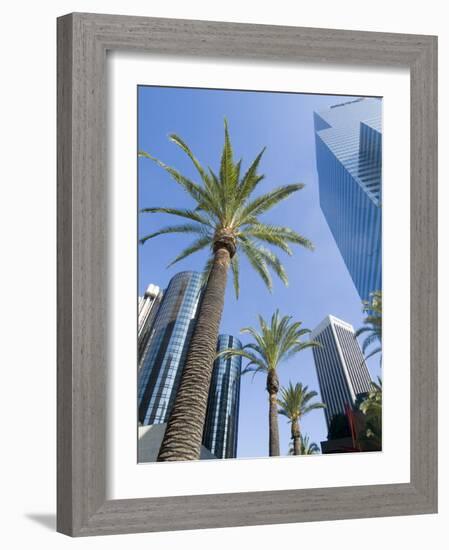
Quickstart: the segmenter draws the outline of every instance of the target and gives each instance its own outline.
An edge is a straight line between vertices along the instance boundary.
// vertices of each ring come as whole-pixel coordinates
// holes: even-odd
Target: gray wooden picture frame
[[[58,411],[57,531],[74,536],[222,527],[432,513],[437,512],[437,37],[429,36],[319,29],[75,13],[58,18]],[[138,52],[208,57],[385,65],[410,68],[411,77],[411,336],[411,483],[136,499],[107,501],[105,468],[107,345],[107,227],[106,128],[106,54],[107,50],[132,50]]]

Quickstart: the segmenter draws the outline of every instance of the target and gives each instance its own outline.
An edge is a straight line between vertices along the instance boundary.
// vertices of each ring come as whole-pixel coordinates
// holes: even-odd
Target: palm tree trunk
[[[267,376],[267,390],[269,394],[269,456],[279,456],[280,454],[278,418],[278,405],[277,396],[279,389],[279,382],[277,374],[275,370],[270,370]]]
[[[291,436],[293,440],[293,443],[294,455],[301,455],[300,429],[298,420],[294,420],[296,421],[292,421],[291,428]]]
[[[213,264],[199,308],[196,326],[190,344],[179,388],[158,456],[158,461],[182,461],[199,459],[213,365],[216,355],[216,351],[219,328],[223,309],[228,270],[231,257],[227,248],[220,248],[215,251]]]

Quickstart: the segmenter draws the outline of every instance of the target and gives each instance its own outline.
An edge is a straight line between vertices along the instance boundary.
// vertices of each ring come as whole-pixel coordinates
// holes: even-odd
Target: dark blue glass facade
[[[361,299],[366,300],[372,291],[381,290],[382,270],[381,241],[381,183],[382,161],[382,106],[380,98],[361,98],[335,105],[328,109],[314,114],[316,145],[316,155],[319,183],[320,205],[341,254]]]
[[[138,412],[139,420],[143,425],[163,423],[167,422],[172,409],[180,381],[190,340],[195,326],[197,310],[201,294],[202,282],[202,274],[194,272],[181,272],[173,277],[164,293],[163,298],[152,326],[152,337],[143,354],[138,380]]]
[[[218,458],[235,458],[237,454],[239,407],[240,393],[241,357],[236,356],[227,358],[219,357],[214,364],[208,403],[207,413],[202,444]],[[218,340],[217,351],[222,351],[226,349],[242,349],[241,342],[235,337],[228,335],[220,335]]]

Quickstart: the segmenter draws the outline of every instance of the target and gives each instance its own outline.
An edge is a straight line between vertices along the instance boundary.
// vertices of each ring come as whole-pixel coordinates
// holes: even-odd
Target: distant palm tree
[[[277,370],[283,361],[308,348],[318,346],[318,342],[310,341],[302,341],[303,337],[310,333],[309,329],[301,328],[302,322],[292,320],[291,316],[281,316],[278,309],[272,316],[269,325],[259,314],[258,318],[260,330],[250,327],[242,329],[242,333],[250,334],[254,341],[245,345],[241,350],[227,349],[218,355],[230,356],[237,355],[250,360],[241,374],[252,372],[256,374],[260,372],[267,375],[266,387],[269,397],[269,456],[280,456],[277,399],[280,385]]]
[[[300,454],[303,455],[309,455],[316,454],[320,453],[320,449],[318,445],[314,442],[310,442],[309,440],[309,436],[307,435],[301,435],[301,450]]]
[[[190,342],[181,382],[158,456],[158,461],[190,460],[199,458],[213,364],[215,358],[218,333],[223,309],[228,269],[233,271],[235,292],[239,293],[239,260],[240,253],[245,255],[270,290],[272,285],[269,269],[273,270],[286,285],[288,280],[284,268],[276,254],[261,244],[266,243],[292,255],[289,243],[312,249],[311,242],[291,228],[264,223],[258,218],[279,203],[303,188],[303,184],[297,183],[278,187],[257,197],[252,195],[265,176],[258,174],[258,168],[264,149],[259,153],[245,174],[241,176],[241,161],[235,162],[227,125],[225,120],[225,137],[219,173],[204,169],[184,141],[174,134],[169,138],[186,153],[198,172],[200,183],[196,183],[146,152],[140,152],[138,156],[150,159],[166,171],[184,189],[194,202],[192,209],[181,208],[157,207],[143,208],[142,213],[164,213],[183,218],[187,223],[165,227],[143,237],[141,243],[160,235],[178,233],[193,234],[198,237],[174,259],[171,265],[204,248],[210,253],[206,268],[206,280],[198,312],[196,326]]]
[[[288,418],[291,425],[291,437],[293,444],[293,455],[301,455],[301,439],[300,422],[303,417],[311,411],[315,409],[325,408],[324,404],[320,402],[312,402],[310,401],[318,395],[316,391],[308,391],[308,386],[303,386],[301,382],[294,385],[290,382],[288,386],[281,388],[280,397],[277,402],[280,407],[278,413]]]
[[[300,455],[307,455],[320,454],[320,447],[314,442],[309,442],[309,435],[302,436],[301,434],[300,439],[300,449],[301,447]],[[294,446],[292,441],[289,445],[289,449],[288,454],[290,455],[294,455]]]
[[[382,349],[381,345],[382,341],[382,291],[375,291],[370,294],[370,300],[363,302],[363,311],[368,314],[365,318],[364,321],[365,326],[357,330],[355,334],[357,338],[364,333],[366,335],[362,344],[362,350],[364,354],[371,345],[378,343],[379,345],[364,358],[367,359],[379,353],[381,353]]]

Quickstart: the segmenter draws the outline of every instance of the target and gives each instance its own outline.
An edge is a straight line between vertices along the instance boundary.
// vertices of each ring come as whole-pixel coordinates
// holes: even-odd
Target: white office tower
[[[161,302],[163,294],[162,290],[157,286],[153,284],[149,284],[143,296],[139,297],[138,308],[138,363],[140,369],[142,356],[151,336],[153,323]]]
[[[354,328],[349,324],[329,314],[310,334],[310,339],[320,342],[321,346],[312,348],[316,367],[322,400],[326,404],[325,415],[328,429],[334,415],[344,413],[347,406],[353,407],[358,396],[371,390],[371,378],[362,352],[355,335]]]

